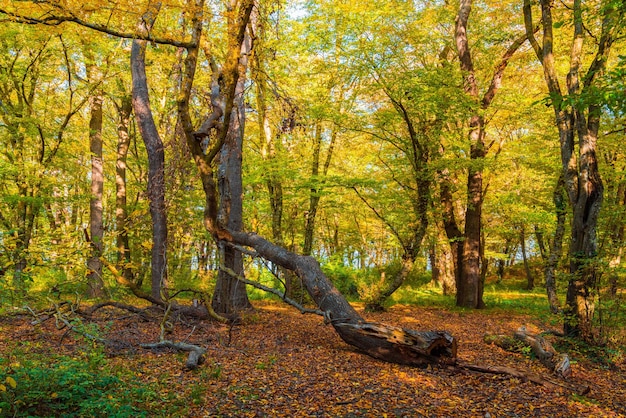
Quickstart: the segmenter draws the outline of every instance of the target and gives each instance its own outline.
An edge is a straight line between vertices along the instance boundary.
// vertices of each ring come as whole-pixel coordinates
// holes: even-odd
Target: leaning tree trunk
[[[150,212],[152,220],[152,235],[153,239],[151,261],[151,296],[157,300],[162,300],[162,294],[167,284],[167,218],[165,204],[164,158],[164,147],[154,121],[150,106],[145,64],[145,57],[147,41],[134,39],[131,50],[132,104],[138,123],[139,130],[146,147],[148,155],[148,193]],[[144,16],[140,30],[148,33],[159,11],[160,3],[156,3]]]
[[[256,234],[232,231],[223,235],[233,243],[253,248],[260,256],[276,264],[295,272],[302,281],[311,297],[324,314],[327,322],[331,324],[342,339],[347,343],[375,358],[390,362],[415,366],[423,366],[434,363],[449,364],[456,364],[457,343],[455,338],[445,331],[428,331],[422,332],[376,323],[366,322],[355,310],[322,272],[319,263],[312,257],[295,254],[273,244]]]

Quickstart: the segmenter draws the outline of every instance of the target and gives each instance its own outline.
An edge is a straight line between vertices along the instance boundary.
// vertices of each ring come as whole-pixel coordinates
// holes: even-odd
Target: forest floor
[[[140,316],[111,308],[98,310],[101,337],[126,343],[105,348],[106,368],[120,370],[157,391],[149,408],[149,416],[232,417],[585,417],[626,417],[626,364],[606,364],[577,352],[571,352],[573,374],[571,383],[590,386],[591,391],[585,395],[572,393],[562,388],[547,387],[503,375],[492,375],[442,367],[414,368],[381,362],[359,353],[342,341],[329,325],[324,325],[320,317],[302,314],[279,302],[254,302],[255,310],[244,317],[242,324],[233,327],[206,321],[178,322],[168,338],[173,341],[184,341],[207,348],[207,361],[195,371],[183,370],[186,354],[164,349],[159,351],[142,349],[138,344],[158,341],[159,322],[142,320]],[[483,342],[484,333],[512,335],[523,324],[531,333],[546,330],[545,325],[529,316],[490,311],[451,311],[443,309],[397,305],[382,314],[363,314],[369,320],[397,325],[417,330],[447,330],[459,340],[458,358],[468,363],[509,367],[544,375],[548,373],[539,362],[521,353],[511,353]],[[33,327],[30,316],[13,316],[0,319],[0,358],[20,345],[41,356],[64,354],[74,357],[84,351],[89,343],[78,335],[56,328],[53,319]]]

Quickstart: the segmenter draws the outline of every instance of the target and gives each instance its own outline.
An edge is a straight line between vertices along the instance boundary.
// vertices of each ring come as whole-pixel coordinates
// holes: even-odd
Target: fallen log
[[[570,359],[567,354],[557,352],[549,341],[539,335],[535,335],[527,331],[525,327],[521,327],[515,332],[513,337],[502,335],[492,335],[488,334],[484,336],[484,342],[496,345],[508,351],[521,352],[523,347],[530,347],[533,353],[542,364],[557,376],[564,379],[570,378],[572,373]]]
[[[525,327],[521,327],[514,334],[515,338],[529,345],[541,363],[556,374],[556,375],[565,379],[569,378],[572,374],[570,361],[568,355],[563,353],[558,353],[554,348],[551,343],[541,336],[532,334],[526,331]]]
[[[320,310],[324,313],[325,321],[333,326],[338,335],[348,344],[353,346],[362,352],[374,358],[389,362],[414,366],[425,366],[429,364],[439,364],[452,365],[456,362],[457,340],[446,331],[416,331],[378,323],[373,323],[365,321],[334,286],[321,270],[320,265],[313,257],[298,255],[272,243],[253,233],[230,231],[223,230],[219,237],[234,244],[253,248],[263,258],[292,271],[301,279],[307,291]]]
[[[456,368],[483,373],[505,375],[511,376],[519,379],[523,381],[529,381],[539,385],[545,386],[554,389],[561,388],[581,396],[590,392],[590,386],[585,384],[578,384],[570,382],[519,370],[510,367],[498,366],[486,366],[471,364],[459,361]]]
[[[140,344],[141,348],[149,349],[170,348],[179,351],[185,351],[189,353],[185,366],[186,369],[191,370],[195,369],[205,361],[206,349],[195,345],[181,342],[173,342],[168,340],[164,340],[157,343]]]

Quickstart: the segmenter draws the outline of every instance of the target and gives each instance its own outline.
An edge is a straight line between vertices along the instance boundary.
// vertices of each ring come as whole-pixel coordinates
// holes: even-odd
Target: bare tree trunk
[[[553,201],[555,205],[555,209],[557,218],[557,222],[549,256],[544,269],[545,273],[546,289],[551,312],[555,314],[560,312],[561,308],[557,293],[556,274],[557,267],[562,255],[562,248],[565,232],[566,211],[567,203],[567,198],[564,194],[564,187],[563,176],[560,176],[553,194]]]
[[[459,294],[459,287],[463,286],[461,280],[463,239],[463,234],[459,229],[454,211],[453,199],[450,180],[446,171],[440,173],[441,178],[440,183],[440,201],[443,207],[443,225],[450,248],[450,252],[452,259],[456,293]]]
[[[441,286],[444,295],[453,295],[456,291],[456,285],[454,269],[453,255],[449,244],[445,243],[446,239],[445,231],[438,222],[436,226],[437,235],[437,239],[434,245],[434,255],[433,270],[437,265],[438,276],[437,281]]]
[[[134,40],[131,49],[131,71],[133,83],[132,90],[132,102],[140,133],[147,149],[149,170],[148,175],[148,195],[152,226],[151,287],[151,296],[157,300],[162,300],[162,293],[167,285],[167,217],[165,207],[164,154],[163,143],[158,132],[151,112],[145,66],[145,57],[147,42],[142,40]],[[139,30],[148,33],[159,11],[160,3],[156,3],[144,16]]]
[[[234,243],[254,248],[259,255],[272,262],[296,272],[306,286],[308,292],[325,316],[326,322],[331,324],[344,341],[371,356],[385,361],[415,366],[425,366],[431,363],[456,364],[457,340],[445,331],[431,331],[419,332],[377,323],[366,322],[353,308],[322,272],[318,262],[310,256],[297,255],[270,243],[258,235],[240,232],[232,232],[231,237]]]
[[[548,255],[548,253],[546,249],[544,238],[544,234],[542,230],[540,229],[538,225],[535,225],[534,228],[535,236],[540,253],[541,259],[546,262]]]
[[[129,242],[127,220],[128,216],[127,209],[126,176],[126,162],[131,139],[129,131],[130,119],[132,108],[132,102],[131,97],[124,95],[120,104],[117,109],[119,117],[117,128],[118,135],[116,165],[116,206],[115,210],[116,218],[116,231],[117,259],[118,269],[127,280],[133,280],[133,273],[131,268],[129,267],[132,259]]]
[[[534,277],[529,265],[526,248],[525,239],[526,241],[525,229],[524,225],[521,225],[520,230],[520,244],[522,252],[522,257],[527,279],[527,283],[526,290],[534,290]]]
[[[96,91],[90,99],[90,110],[89,135],[91,158],[91,189],[90,212],[90,237],[92,254],[87,264],[89,269],[88,278],[89,297],[94,298],[100,297],[104,295],[103,268],[100,258],[103,253],[103,240],[104,236],[103,213],[103,204],[102,200],[104,179],[102,153],[102,125],[103,113],[102,109],[103,101],[102,91]]]

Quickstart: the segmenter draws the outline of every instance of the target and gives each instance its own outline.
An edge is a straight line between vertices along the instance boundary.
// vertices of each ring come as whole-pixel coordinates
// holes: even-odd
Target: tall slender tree
[[[132,44],[131,53],[132,95],[132,103],[141,136],[145,144],[148,155],[149,170],[148,175],[148,195],[152,225],[151,289],[151,297],[156,300],[163,300],[162,294],[167,286],[167,217],[165,205],[164,152],[164,146],[158,131],[151,111],[145,64],[147,41],[135,39]],[[148,35],[159,13],[161,3],[153,3],[143,16],[138,31],[144,35]]]

